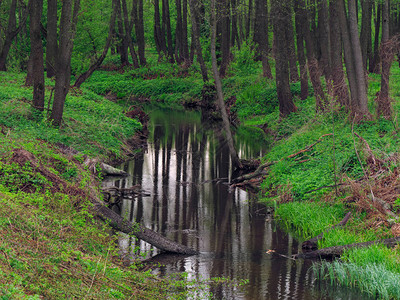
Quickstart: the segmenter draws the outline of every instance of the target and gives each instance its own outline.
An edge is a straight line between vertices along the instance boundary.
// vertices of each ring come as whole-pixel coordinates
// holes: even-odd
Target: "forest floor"
[[[205,89],[196,66],[186,70],[174,65],[160,64],[140,69],[108,70],[107,66],[98,71],[78,90],[72,89],[67,99],[62,129],[54,129],[46,120],[47,111],[40,115],[31,109],[32,90],[24,86],[24,74],[0,73],[0,176],[0,202],[0,229],[3,233],[0,246],[1,283],[4,297],[16,298],[25,296],[59,298],[66,296],[98,298],[116,298],[133,295],[137,298],[163,298],[168,293],[189,293],[184,279],[172,285],[168,280],[161,280],[137,271],[138,265],[125,269],[118,257],[115,239],[91,215],[86,200],[65,190],[52,191],[59,182],[51,182],[36,170],[34,164],[18,161],[15,155],[21,148],[32,154],[33,159],[50,170],[59,181],[84,190],[89,186],[98,186],[99,178],[95,178],[81,165],[86,156],[109,162],[123,159],[132,154],[132,147],[128,142],[141,128],[141,124],[130,116],[141,104],[156,101],[158,105],[177,108],[198,105],[209,89]],[[329,231],[318,243],[318,248],[389,238],[400,234],[398,221],[373,201],[375,197],[387,203],[391,212],[397,216],[400,210],[399,156],[400,69],[393,65],[391,80],[394,116],[393,120],[375,119],[357,124],[331,100],[327,112],[317,114],[311,88],[309,98],[303,101],[295,100],[299,111],[284,119],[279,119],[274,81],[262,78],[259,63],[234,61],[223,82],[224,90],[242,126],[237,129],[242,138],[267,139],[271,146],[262,162],[277,162],[270,166],[261,184],[261,200],[276,208],[275,215],[289,231],[296,232],[299,239],[304,240],[317,235],[338,222],[351,210],[352,216],[346,226]],[[315,263],[315,272],[340,284],[354,286],[382,298],[400,298],[400,291],[396,283],[400,281],[400,248],[389,249],[381,246],[346,251],[339,262],[333,264]],[[370,112],[375,113],[374,98],[380,87],[380,76],[371,74],[369,78]],[[300,84],[295,83],[290,86],[295,98],[300,94]],[[52,81],[47,80],[46,100],[50,99]],[[59,149],[75,149],[66,153]]]

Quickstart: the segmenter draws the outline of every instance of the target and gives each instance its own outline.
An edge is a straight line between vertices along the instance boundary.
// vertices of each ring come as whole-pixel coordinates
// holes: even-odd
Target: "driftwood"
[[[337,224],[332,226],[317,236],[305,241],[302,243],[302,247],[303,251],[306,250],[314,250],[318,249],[317,242],[323,238],[324,234],[338,227],[345,226],[348,221],[351,215],[351,212],[348,212],[344,218]]]
[[[314,251],[302,253],[297,254],[292,256],[292,258],[297,259],[301,258],[306,259],[332,259],[341,256],[345,250],[356,248],[362,248],[377,244],[382,244],[388,247],[393,247],[400,243],[400,237],[391,238],[383,240],[373,241],[361,243],[357,243],[340,246],[335,246],[321,249]]]

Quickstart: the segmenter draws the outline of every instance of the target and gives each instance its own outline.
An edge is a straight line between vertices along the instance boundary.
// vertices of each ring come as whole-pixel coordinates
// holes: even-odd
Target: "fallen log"
[[[361,243],[357,243],[340,246],[336,246],[330,247],[325,248],[309,252],[301,253],[292,256],[293,259],[297,259],[301,258],[304,259],[332,259],[341,256],[345,250],[356,248],[362,248],[370,246],[377,244],[382,244],[388,247],[393,247],[400,243],[400,237],[391,238],[383,240],[373,241]]]
[[[321,233],[319,235],[312,238],[303,242],[302,245],[302,249],[307,251],[314,250],[318,249],[318,244],[317,246],[318,241],[322,239],[324,235],[325,234],[334,229],[338,227],[345,226],[348,221],[351,215],[351,212],[348,212],[344,218],[338,223],[337,224],[332,226]]]
[[[94,207],[94,211],[103,219],[108,222],[110,226],[116,230],[120,231],[127,234],[131,234],[144,241],[163,251],[168,252],[181,254],[188,255],[194,255],[199,252],[184,245],[180,244],[168,239],[160,234],[141,225],[137,223],[133,224],[133,223],[125,219],[112,210],[97,201],[92,200]]]

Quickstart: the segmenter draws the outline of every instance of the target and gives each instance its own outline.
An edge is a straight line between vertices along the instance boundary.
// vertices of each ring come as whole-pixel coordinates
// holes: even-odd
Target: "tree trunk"
[[[80,9],[80,0],[74,0],[74,4],[72,9],[72,0],[64,0],[63,2],[60,23],[60,37],[56,63],[56,70],[55,91],[53,104],[50,118],[55,126],[59,127],[61,125],[64,107],[65,99],[70,87],[71,63],[71,58],[73,47],[73,43],[76,31],[76,27],[79,9]]]
[[[171,63],[175,63],[174,56],[174,51],[172,39],[172,35],[170,17],[169,4],[169,0],[162,0],[162,9],[163,13],[162,15],[163,27],[165,31],[167,38],[167,47],[169,59]]]
[[[329,19],[330,25],[330,48],[331,59],[330,57],[331,65],[331,78],[333,87],[332,88],[332,92],[334,99],[344,107],[349,108],[350,106],[350,97],[346,80],[343,68],[342,47],[342,41],[339,28],[340,28],[338,11],[335,3],[334,2],[338,0],[330,0],[330,15]]]
[[[115,30],[116,10],[116,6],[117,4],[115,0],[113,0],[113,9],[110,21],[109,30],[108,36],[102,53],[100,57],[96,60],[96,62],[91,65],[88,70],[79,76],[76,80],[74,86],[78,88],[93,74],[93,72],[99,68],[103,62],[107,54],[113,38]]]
[[[0,71],[6,71],[7,69],[6,65],[7,59],[8,54],[12,43],[14,39],[18,34],[22,28],[25,24],[27,18],[28,12],[28,8],[24,12],[23,17],[20,21],[18,28],[17,27],[16,16],[17,0],[12,0],[9,11],[9,16],[7,28],[5,32],[5,36],[3,44],[0,53]]]
[[[299,12],[301,16],[303,26],[302,27],[303,34],[305,39],[308,64],[308,68],[311,81],[314,89],[314,93],[316,100],[316,111],[323,111],[326,106],[326,97],[322,85],[320,77],[321,77],[321,73],[316,56],[315,51],[315,43],[310,31],[309,20],[307,11],[304,9],[305,5],[304,0],[299,0]]]
[[[145,66],[147,62],[146,63],[145,52],[145,44],[144,29],[143,8],[143,0],[134,0],[132,9],[131,14],[131,20],[134,24],[138,47],[138,52],[140,64],[141,66]]]
[[[260,0],[255,0],[255,10],[256,16],[254,22],[254,41],[257,47],[257,56],[261,59],[263,67],[263,76],[271,79],[273,78],[271,70],[268,59],[269,46],[268,37],[268,1]]]
[[[43,0],[37,0],[33,1],[31,0],[30,7],[30,29],[31,51],[31,57],[33,66],[34,66],[32,75],[33,83],[33,107],[40,111],[44,111],[44,102],[45,90],[44,73],[43,50],[41,35],[40,23],[42,14],[43,6]]]
[[[323,73],[326,78],[331,78],[330,65],[331,65],[330,58],[330,43],[329,18],[327,0],[318,0],[318,27],[319,39],[321,54],[319,60],[319,65]]]
[[[175,35],[176,39],[175,48],[175,57],[178,64],[182,63],[184,59],[183,58],[182,54],[183,50],[183,37],[182,10],[182,5],[181,0],[175,0],[176,10],[177,14],[176,21],[176,26]]]
[[[381,21],[382,7],[382,3],[378,3],[377,8],[375,20],[375,27],[374,48],[374,53],[373,58],[371,61],[370,59],[369,70],[372,74],[373,73],[379,74],[380,70],[379,65],[380,64],[379,57],[379,43],[380,29]]]
[[[165,37],[162,30],[160,22],[160,21],[159,0],[154,0],[154,36],[157,52],[158,52],[160,56],[162,52],[165,55],[167,55],[167,50],[166,46]]]
[[[188,36],[188,25],[187,21],[188,11],[188,7],[187,0],[182,0],[182,56],[185,63],[189,64],[190,58],[189,60],[189,55]]]
[[[124,40],[129,49],[131,56],[134,68],[139,68],[139,62],[138,57],[135,50],[131,35],[133,24],[134,23],[129,20],[129,17],[127,7],[126,0],[120,0],[122,1],[122,5],[124,29]]]
[[[362,0],[362,11],[361,32],[360,36],[361,50],[362,52],[364,69],[367,69],[368,65],[368,59],[370,55],[371,47],[371,30],[372,8],[372,0]]]
[[[308,88],[308,76],[306,64],[306,59],[304,49],[304,36],[302,28],[302,22],[303,22],[301,14],[299,10],[299,4],[297,0],[294,1],[295,11],[295,25],[296,33],[297,53],[300,71],[301,90],[300,95],[300,100],[304,100],[308,97],[309,93]]]
[[[218,8],[218,12],[220,12],[221,20],[221,63],[219,73],[222,78],[226,76],[226,72],[230,61],[230,19],[229,15],[230,9],[230,0],[218,0],[220,5]]]
[[[121,1],[117,0],[116,12],[117,16],[117,35],[119,42],[118,47],[117,45],[118,52],[120,55],[120,61],[122,66],[128,65],[129,64],[128,53],[128,45],[125,33],[124,32],[124,22],[123,24],[124,19],[122,15],[121,8]]]
[[[48,0],[47,21],[46,57],[46,69],[48,78],[55,76],[55,68],[57,48],[57,18],[57,0]]]
[[[367,90],[366,89],[367,86],[365,78],[365,70],[364,70],[359,36],[357,17],[356,10],[356,4],[355,0],[348,0],[349,12],[348,20],[349,22],[349,31],[353,54],[355,74],[356,74],[357,91],[358,95],[358,106],[356,107],[354,112],[360,114],[360,116],[364,116],[369,115],[368,106]]]
[[[392,47],[392,43],[389,39],[389,0],[384,0],[383,4],[382,17],[382,37],[380,53],[381,61],[382,65],[381,78],[381,89],[376,100],[378,104],[377,115],[385,118],[386,119],[391,119],[392,111],[391,107],[391,103],[389,95],[389,87],[390,69],[394,56]]]
[[[223,121],[223,125],[225,130],[227,141],[229,148],[232,160],[232,164],[234,168],[242,168],[242,165],[240,161],[237,153],[234,146],[230,125],[225,106],[223,93],[221,81],[219,75],[217,63],[216,50],[216,36],[217,26],[216,13],[215,9],[216,9],[215,0],[211,0],[211,49],[212,67],[217,93],[217,101],[219,106]]]
[[[293,82],[298,82],[299,80],[298,70],[296,62],[297,61],[296,56],[296,52],[294,40],[294,34],[292,16],[292,9],[290,5],[287,9],[290,12],[288,16],[289,20],[286,20],[286,33],[287,45],[289,65],[290,75],[290,81]]]
[[[200,41],[200,33],[198,19],[198,11],[197,2],[194,1],[196,0],[189,0],[189,4],[191,13],[192,28],[193,34],[193,39],[192,43],[194,43],[196,52],[197,54],[197,59],[200,65],[203,81],[204,83],[208,82],[208,73],[207,68],[204,61]]]
[[[280,117],[285,117],[291,113],[296,111],[297,109],[293,101],[289,83],[289,66],[288,61],[287,32],[286,27],[289,19],[291,19],[289,11],[290,0],[271,0],[271,7],[273,19],[273,27],[276,52],[275,56],[276,66],[276,79],[277,93],[279,104]]]
[[[246,21],[246,39],[248,39],[250,35],[251,28],[253,15],[253,0],[249,0],[248,3],[248,13]]]
[[[353,55],[347,19],[345,7],[343,0],[338,1],[334,1],[330,3],[335,5],[338,15],[338,19],[340,26],[341,33],[341,37],[343,42],[343,46],[345,62],[346,69],[348,81],[350,86],[351,100],[348,107],[352,110],[358,106],[358,93],[356,76]]]

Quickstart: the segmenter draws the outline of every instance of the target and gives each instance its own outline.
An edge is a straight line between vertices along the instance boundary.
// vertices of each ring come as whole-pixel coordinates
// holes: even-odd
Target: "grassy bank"
[[[183,276],[160,279],[147,272],[139,271],[140,263],[125,267],[118,251],[117,235],[113,234],[110,228],[92,215],[89,193],[98,193],[99,177],[94,177],[82,163],[87,156],[107,161],[127,157],[132,151],[127,142],[142,125],[137,121],[124,115],[126,109],[86,89],[71,91],[67,98],[63,123],[59,130],[47,122],[46,111],[41,115],[31,109],[32,89],[23,86],[25,74],[0,73],[0,267],[0,299],[54,299],[77,298],[102,299],[145,299],[184,298],[200,288],[196,283],[188,283]],[[46,100],[50,97],[53,81],[46,81]]]
[[[353,215],[346,227],[328,231],[318,243],[319,248],[384,239],[399,235],[398,222],[384,212],[380,206],[373,203],[372,197],[378,198],[389,204],[396,215],[400,213],[398,184],[399,164],[398,154],[399,144],[398,116],[400,112],[399,81],[400,73],[397,66],[392,68],[391,85],[394,112],[392,121],[377,118],[357,124],[344,112],[336,110],[333,104],[326,114],[316,114],[312,98],[297,104],[300,110],[281,123],[276,122],[277,114],[266,115],[249,122],[266,122],[276,138],[274,144],[264,160],[277,162],[270,169],[263,183],[265,194],[263,201],[276,207],[276,216],[288,230],[296,233],[301,240],[316,236],[341,220],[348,211],[352,211]],[[340,260],[332,264],[324,262],[315,264],[314,269],[320,278],[328,279],[334,284],[356,287],[379,298],[390,299],[400,299],[400,294],[397,284],[400,278],[400,270],[398,266],[400,259],[399,248],[389,249],[382,246],[375,246],[365,249],[347,250]],[[375,112],[374,98],[380,87],[379,76],[370,75],[369,86],[370,111]]]

